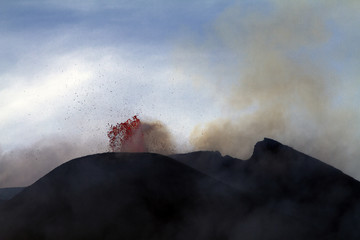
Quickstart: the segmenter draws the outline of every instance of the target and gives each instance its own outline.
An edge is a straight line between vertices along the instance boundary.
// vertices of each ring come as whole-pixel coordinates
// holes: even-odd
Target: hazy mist
[[[213,88],[212,93],[224,109],[224,115],[217,120],[197,126],[192,133],[191,140],[197,149],[218,150],[222,153],[245,159],[250,157],[254,144],[265,136],[273,138],[342,169],[347,173],[359,178],[360,163],[356,161],[360,158],[360,151],[356,144],[360,136],[357,126],[360,119],[359,111],[353,103],[342,102],[348,96],[342,80],[333,69],[326,68],[322,62],[311,51],[321,50],[331,36],[326,22],[331,18],[329,9],[323,8],[324,12],[314,11],[304,2],[293,4],[280,3],[269,12],[247,11],[238,7],[233,7],[222,13],[208,32],[208,41],[200,45],[187,43],[187,48],[192,45],[191,51],[198,55],[216,51],[220,43],[225,50],[233,53],[231,64],[219,67],[209,60],[206,64],[202,64],[203,71],[215,72],[216,80],[197,75],[195,81],[199,89]],[[354,87],[360,89],[360,85],[358,81]]]

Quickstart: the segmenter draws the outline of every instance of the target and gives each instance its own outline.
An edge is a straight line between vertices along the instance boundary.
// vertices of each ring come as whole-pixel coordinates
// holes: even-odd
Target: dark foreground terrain
[[[88,156],[70,161],[58,167],[30,186],[23,189],[1,191],[5,197],[0,202],[0,239],[132,239],[136,240],[147,239],[159,240],[164,239],[231,240],[284,239],[288,240],[303,239],[360,239],[360,183],[335,168],[270,139],[265,139],[255,145],[253,156],[248,160],[244,161],[227,156],[223,157],[217,152],[196,152],[169,156],[147,153],[106,153]]]

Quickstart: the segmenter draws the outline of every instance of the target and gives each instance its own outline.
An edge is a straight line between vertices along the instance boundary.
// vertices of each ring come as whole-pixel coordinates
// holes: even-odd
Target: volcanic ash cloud
[[[209,61],[205,67],[204,71],[216,71],[220,69],[224,74],[215,73],[218,79],[198,78],[194,81],[203,88],[210,85],[214,89],[219,89],[213,92],[215,99],[224,104],[224,116],[212,122],[197,126],[192,133],[191,140],[196,149],[219,150],[224,154],[242,158],[246,158],[250,156],[255,143],[265,137],[271,137],[345,170],[354,176],[360,167],[356,162],[350,162],[354,158],[360,158],[360,152],[354,144],[359,137],[359,129],[354,129],[360,119],[359,112],[354,109],[343,107],[336,107],[336,100],[347,93],[340,90],[341,80],[335,77],[333,70],[326,68],[323,62],[314,62],[312,54],[329,41],[331,35],[326,26],[327,12],[316,12],[305,4],[292,5],[280,4],[274,6],[270,13],[246,12],[234,6],[226,11],[218,18],[209,34],[209,40],[201,47],[193,46],[192,52],[215,52],[213,43],[222,43],[222,50],[232,54],[235,62],[228,66],[218,66],[218,62],[213,63]]]

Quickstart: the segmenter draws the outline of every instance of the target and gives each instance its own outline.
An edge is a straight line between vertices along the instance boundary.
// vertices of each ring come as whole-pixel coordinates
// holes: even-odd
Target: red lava
[[[106,133],[109,138],[109,148],[114,152],[118,151],[121,152],[145,152],[145,147],[143,135],[141,129],[141,121],[136,115],[126,121],[121,123],[117,123],[115,126],[111,125],[110,130]]]

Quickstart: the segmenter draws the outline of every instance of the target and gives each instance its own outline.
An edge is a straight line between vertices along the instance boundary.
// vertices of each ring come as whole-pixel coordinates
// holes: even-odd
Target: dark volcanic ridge
[[[227,156],[223,156],[218,152],[203,151],[167,156],[149,153],[105,153],[88,156],[72,160],[58,167],[30,186],[25,188],[13,197],[9,192],[5,195],[5,189],[0,190],[0,196],[6,196],[0,203],[0,239],[168,239],[293,239],[360,239],[360,183],[336,169],[320,161],[270,139],[266,139],[256,144],[251,158],[245,161]]]
[[[14,187],[10,188],[0,188],[0,201],[4,201],[9,200],[19,193],[25,188],[23,187]]]

